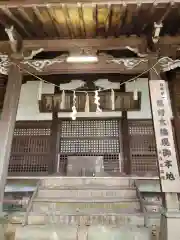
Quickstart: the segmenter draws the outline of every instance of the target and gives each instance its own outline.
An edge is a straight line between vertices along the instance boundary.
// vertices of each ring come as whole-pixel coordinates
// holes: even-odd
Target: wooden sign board
[[[155,132],[157,149],[158,159],[159,171],[162,190],[164,192],[180,192],[180,179],[178,167],[174,141],[172,128],[171,117],[172,116],[170,104],[168,97],[166,82],[163,80],[150,80],[149,83],[151,100],[152,108],[153,119]]]

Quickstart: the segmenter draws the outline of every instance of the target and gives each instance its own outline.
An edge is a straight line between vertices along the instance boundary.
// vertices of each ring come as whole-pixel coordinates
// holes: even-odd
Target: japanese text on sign
[[[170,111],[170,104],[167,98],[167,90],[165,81],[161,80],[151,80],[150,83],[150,88],[152,108],[153,117],[157,148],[158,158],[159,169],[162,189],[165,192],[180,192],[180,186],[176,187],[178,180],[178,185],[180,184],[179,179],[179,173],[178,169],[175,149],[173,137],[172,133],[172,129]]]

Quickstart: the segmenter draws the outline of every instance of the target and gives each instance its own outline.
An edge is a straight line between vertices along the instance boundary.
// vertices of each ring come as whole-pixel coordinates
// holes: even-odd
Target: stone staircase
[[[24,224],[17,227],[15,238],[17,240],[71,240],[80,239],[93,240],[99,238],[107,239],[148,240],[152,239],[152,227],[159,225],[159,215],[150,210],[145,210],[144,203],[147,201],[139,198],[138,189],[134,186],[134,181],[128,178],[114,177],[49,177],[41,181],[33,195],[26,213],[19,213],[11,217],[11,223],[18,224]]]

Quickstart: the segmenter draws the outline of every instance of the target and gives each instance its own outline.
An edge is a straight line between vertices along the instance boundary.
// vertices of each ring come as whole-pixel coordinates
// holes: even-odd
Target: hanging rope
[[[144,71],[140,74],[124,82],[120,83],[120,86],[129,82],[135,81],[136,80],[153,69],[156,73],[157,72],[155,68],[155,67],[158,63],[164,59],[166,59],[166,57],[162,57],[164,58],[159,59],[153,66],[148,69]],[[38,76],[37,76],[26,69],[22,68],[23,67],[14,62],[11,62],[14,64],[21,70],[26,73],[32,76],[38,80],[43,82],[46,83],[54,85],[54,86],[59,88],[59,86],[44,79]],[[91,92],[96,92],[94,91],[90,91],[80,90],[75,91],[78,92],[86,92],[84,93]],[[106,88],[108,89],[100,89],[97,91],[102,91],[111,90],[111,88]],[[67,90],[70,91],[74,92],[74,90]]]
[[[72,115],[71,113],[72,120],[76,120],[77,115],[76,102],[76,92],[82,92],[86,93],[85,111],[88,112],[89,112],[89,97],[88,92],[92,92],[95,94],[94,97],[94,102],[96,105],[96,113],[101,113],[102,111],[102,109],[100,107],[100,100],[99,93],[100,91],[104,91],[111,90],[111,100],[112,110],[116,109],[115,108],[115,96],[114,91],[112,88],[108,88],[106,89],[102,89],[91,91],[77,90],[70,90],[68,91],[73,91],[73,98]],[[128,80],[124,82],[120,83],[119,87],[120,86],[129,82],[130,82],[134,81],[134,85],[136,80],[146,73],[153,69],[157,74],[155,67],[159,62],[159,61],[163,59],[164,58],[161,58],[150,68],[144,71],[140,74],[133,78],[131,78]],[[24,72],[25,72],[39,80],[40,82],[40,86],[42,82],[47,83],[59,88],[59,86],[55,84],[49,82],[38,76],[37,76],[26,69],[24,69],[16,63],[15,62],[11,62],[14,64],[21,70]],[[62,96],[60,108],[63,109],[65,108],[65,92],[63,89],[62,93],[61,98]],[[135,88],[134,96],[134,100],[138,100],[138,93],[136,89]],[[40,93],[39,92],[38,100],[41,99]]]

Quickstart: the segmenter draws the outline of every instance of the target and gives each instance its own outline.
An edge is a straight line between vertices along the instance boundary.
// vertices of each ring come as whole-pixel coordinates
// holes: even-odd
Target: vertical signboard
[[[158,159],[160,178],[163,193],[164,192],[180,192],[180,180],[178,167],[176,154],[174,141],[173,136],[171,120],[172,115],[171,110],[166,83],[164,80],[150,80],[149,83],[152,111],[154,126],[156,141]]]

